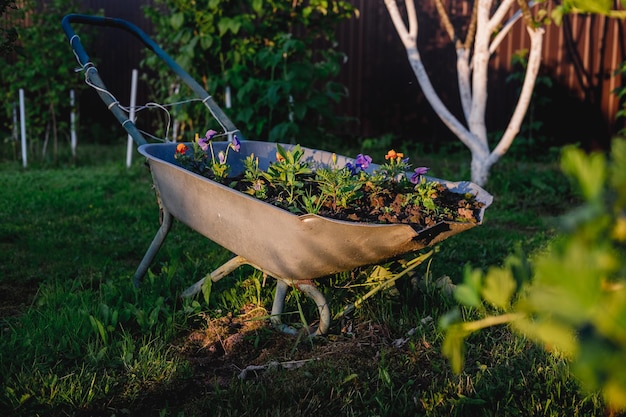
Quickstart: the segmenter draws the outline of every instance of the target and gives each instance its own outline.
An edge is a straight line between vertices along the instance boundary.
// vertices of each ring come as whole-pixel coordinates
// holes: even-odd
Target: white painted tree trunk
[[[504,0],[493,10],[493,0],[478,0],[476,28],[471,50],[463,45],[457,46],[457,82],[464,118],[462,122],[450,112],[448,108],[441,100],[431,83],[417,47],[418,21],[414,0],[405,0],[408,26],[397,6],[396,0],[384,0],[393,24],[405,47],[410,64],[424,95],[443,122],[471,152],[471,180],[481,186],[487,182],[491,167],[506,153],[519,131],[528,107],[540,65],[544,29],[526,26],[531,43],[525,77],[517,104],[506,129],[492,150],[488,142],[485,118],[490,57],[511,28],[512,24],[520,18],[521,14],[519,10],[506,23],[503,18],[517,4],[516,0]],[[493,36],[497,29],[499,35]]]

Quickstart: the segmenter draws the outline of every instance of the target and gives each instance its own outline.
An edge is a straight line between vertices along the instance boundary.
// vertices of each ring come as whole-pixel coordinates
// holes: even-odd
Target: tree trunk
[[[471,182],[483,186],[487,181],[489,176],[489,172],[492,164],[489,162],[489,158],[485,158],[475,152],[471,152]]]
[[[459,121],[449,110],[441,100],[431,83],[420,56],[417,46],[418,23],[414,0],[405,0],[408,26],[399,11],[395,0],[384,0],[393,24],[405,47],[409,61],[424,95],[442,121],[471,152],[471,180],[479,185],[484,185],[487,181],[490,169],[509,148],[518,133],[529,105],[540,64],[544,29],[532,23],[527,3],[520,3],[521,8],[508,21],[503,22],[504,18],[517,3],[513,0],[500,1],[492,15],[493,0],[477,0],[472,18],[476,23],[475,32],[469,31],[474,40],[469,39],[461,46],[455,44],[457,55],[457,80],[465,124]],[[490,57],[512,26],[522,16],[531,41],[528,63],[523,85],[517,104],[506,129],[492,152],[490,149],[485,121],[485,111],[488,97],[487,90]],[[452,42],[455,42],[454,30],[444,10],[438,4],[440,16]]]

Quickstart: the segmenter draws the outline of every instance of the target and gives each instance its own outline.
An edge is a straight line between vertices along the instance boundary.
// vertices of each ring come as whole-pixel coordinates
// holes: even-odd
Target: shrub
[[[155,0],[156,5],[144,10],[155,26],[155,39],[192,77],[200,82],[219,102],[224,103],[227,88],[232,89],[232,111],[226,110],[233,122],[252,137],[274,141],[310,143],[339,120],[333,113],[333,104],[346,94],[346,88],[333,80],[345,58],[337,49],[334,33],[338,24],[352,15],[355,9],[348,3],[340,0],[285,1],[281,0],[207,0],[192,2],[180,0]],[[168,98],[173,102],[186,99],[189,93],[178,85],[158,67],[157,58],[150,56],[144,62],[149,68],[159,73],[159,77],[150,77],[155,94]],[[193,132],[208,125],[205,108],[188,107],[173,108],[172,112],[180,123],[179,136],[186,131]]]

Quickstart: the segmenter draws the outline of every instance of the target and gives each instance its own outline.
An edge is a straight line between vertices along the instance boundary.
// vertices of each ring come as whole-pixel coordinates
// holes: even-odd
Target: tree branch
[[[395,0],[385,0],[385,4],[387,8],[395,28],[399,35],[406,49],[408,58],[411,66],[421,88],[423,93],[433,109],[442,121],[459,139],[463,143],[469,148],[471,152],[482,155],[486,158],[488,154],[488,148],[485,148],[484,144],[453,115],[441,100],[435,90],[431,83],[420,56],[415,37],[411,37],[404,23],[399,11]],[[406,0],[407,7],[407,11],[413,10],[414,19],[417,21],[415,11],[414,0]]]
[[[534,87],[541,63],[542,47],[543,39],[545,31],[543,28],[537,28],[527,27],[531,42],[530,50],[526,72],[520,95],[513,114],[504,134],[490,155],[488,159],[489,166],[496,162],[500,157],[506,153],[519,131],[531,100]]]
[[[449,37],[455,46],[455,48],[461,47],[461,43],[459,38],[455,35],[455,30],[449,18],[449,16],[441,0],[435,0],[435,5],[440,17],[440,22],[443,27],[448,34]]]
[[[498,27],[503,20],[505,16],[512,7],[512,6],[516,0],[504,0],[498,7],[492,16],[488,21],[488,26],[487,30],[491,33],[497,32]]]
[[[485,123],[485,112],[487,100],[487,85],[489,66],[489,44],[491,33],[488,29],[488,24],[492,0],[478,0],[476,32],[472,60],[472,100],[469,121],[469,129],[480,141],[482,146],[488,149],[487,133]]]
[[[472,10],[472,14],[470,18],[470,22],[468,26],[468,30],[465,41],[463,47],[468,50],[471,50],[474,41],[476,30],[477,21],[478,1],[474,1],[473,9]]]

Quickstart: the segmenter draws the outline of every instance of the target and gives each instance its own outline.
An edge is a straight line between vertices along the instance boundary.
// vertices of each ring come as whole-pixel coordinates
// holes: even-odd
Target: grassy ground
[[[565,362],[500,327],[472,336],[467,345],[467,367],[462,375],[454,375],[440,352],[442,336],[436,321],[455,304],[446,291],[450,282],[460,282],[465,264],[481,267],[500,264],[516,247],[530,253],[542,250],[554,234],[553,218],[575,204],[566,181],[553,165],[508,157],[496,167],[486,188],[496,197],[483,225],[442,242],[431,262],[399,281],[393,290],[376,295],[350,315],[334,322],[329,335],[312,340],[279,334],[266,323],[274,282],[245,266],[213,286],[208,303],[202,298],[181,300],[176,294],[230,258],[231,254],[177,222],[139,291],[131,285],[132,274],[158,227],[158,212],[148,172],[139,159],[126,170],[123,151],[83,146],[77,162],[56,168],[36,167],[23,170],[15,160],[0,164],[0,382],[0,409],[5,416],[170,415],[175,416],[226,415],[315,415],[534,416],[589,416],[606,414],[598,395],[580,392]],[[367,289],[360,286],[371,274],[371,267],[320,280],[334,313]],[[453,180],[466,175],[465,156],[429,156],[427,164],[435,175]],[[314,318],[314,307],[291,292],[285,310],[294,314],[284,318],[298,324],[299,310]]]

